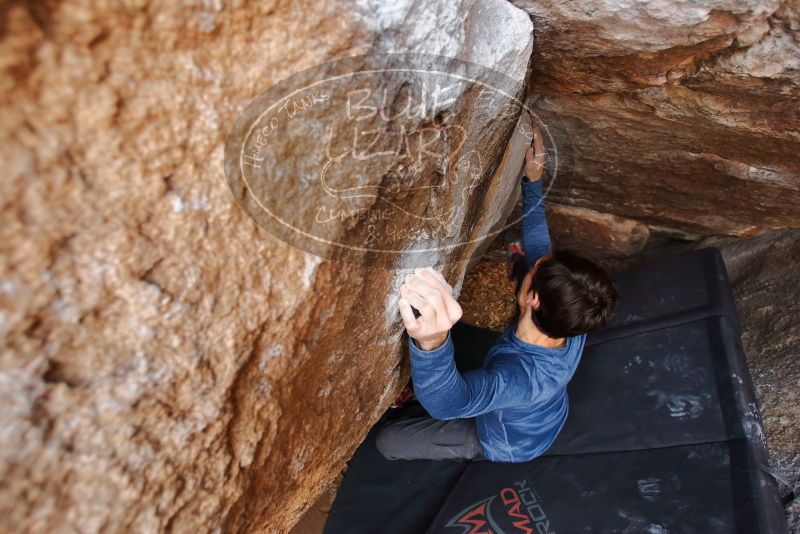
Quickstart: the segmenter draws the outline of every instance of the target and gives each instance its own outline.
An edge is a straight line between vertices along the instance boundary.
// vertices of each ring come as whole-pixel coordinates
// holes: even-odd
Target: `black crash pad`
[[[745,444],[741,441],[723,441],[653,450],[640,450],[625,452],[547,456],[521,465],[478,462],[471,464],[442,507],[429,532],[463,532],[463,527],[478,527],[473,532],[562,532],[699,533],[760,532],[759,501],[753,498],[753,475],[759,473],[749,461]]]
[[[373,445],[376,431],[387,418],[425,412],[419,405],[386,413],[353,456],[326,525],[326,534],[390,533],[635,532],[786,532],[785,519],[774,480],[764,470],[768,459],[761,423],[740,340],[739,325],[724,266],[717,249],[705,249],[626,272],[615,278],[621,297],[618,314],[608,327],[590,336],[580,365],[568,387],[570,412],[563,431],[545,455],[527,463],[432,461],[386,461]],[[498,333],[459,324],[452,331],[459,368],[465,370],[479,366]]]

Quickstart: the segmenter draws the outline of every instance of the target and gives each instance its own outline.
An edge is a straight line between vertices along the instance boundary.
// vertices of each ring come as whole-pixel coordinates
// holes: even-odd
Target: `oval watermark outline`
[[[270,219],[281,225],[286,231],[323,244],[354,252],[388,254],[394,255],[452,251],[493,238],[517,224],[529,213],[543,203],[557,181],[559,162],[558,144],[550,128],[526,102],[502,89],[478,79],[443,70],[419,68],[406,68],[391,67],[355,71],[326,77],[294,89],[261,111],[249,125],[238,150],[238,177],[229,177],[228,165],[225,165],[226,180],[233,193],[231,182],[240,177],[248,195]],[[323,238],[293,225],[268,208],[254,191],[247,178],[243,163],[245,147],[256,126],[271,111],[297,94],[319,85],[360,75],[377,75],[383,73],[404,73],[435,74],[478,85],[502,96],[519,107],[518,119],[524,112],[529,115],[532,125],[538,125],[549,140],[552,152],[551,178],[539,202],[511,222],[507,221],[497,229],[490,229],[474,238],[427,248],[384,249],[350,245]],[[249,103],[240,113],[226,140],[225,158],[229,157],[228,147],[240,121],[245,118],[246,114],[274,89],[294,79],[323,68],[351,61],[386,56],[414,59],[423,58],[455,63],[480,72],[487,72],[515,83],[525,84],[525,80],[517,80],[483,65],[446,56],[413,53],[389,54],[380,53],[340,58],[311,66],[276,82]],[[311,251],[272,231],[251,214],[244,202],[234,193],[234,198],[239,206],[260,227],[275,237],[304,251],[320,257],[325,255]],[[355,196],[380,199],[401,210],[405,210],[383,197],[373,194]],[[519,165],[522,170],[524,159]],[[529,95],[523,93],[523,99]]]

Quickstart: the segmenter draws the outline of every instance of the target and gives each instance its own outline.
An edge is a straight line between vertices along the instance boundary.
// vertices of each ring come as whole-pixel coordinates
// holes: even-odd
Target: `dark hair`
[[[592,261],[567,250],[556,250],[550,257],[543,259],[536,268],[530,289],[538,295],[540,306],[532,312],[532,320],[539,330],[551,338],[571,337],[589,332],[606,324],[610,319],[616,307],[618,294],[611,279],[605,270]]]

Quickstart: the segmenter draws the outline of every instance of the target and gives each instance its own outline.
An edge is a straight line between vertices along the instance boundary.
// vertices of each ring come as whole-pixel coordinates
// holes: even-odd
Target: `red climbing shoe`
[[[513,230],[509,230],[504,235],[503,239],[506,250],[506,273],[509,280],[515,279],[515,267],[517,262],[525,255],[518,236]]]
[[[413,389],[410,387],[405,387],[394,401],[390,407],[393,408],[401,408],[406,405],[417,400],[416,399]]]

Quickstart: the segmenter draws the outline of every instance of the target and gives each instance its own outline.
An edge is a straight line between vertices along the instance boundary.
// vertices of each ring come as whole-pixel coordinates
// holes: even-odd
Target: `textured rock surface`
[[[503,205],[499,212],[505,216],[496,222],[491,228],[491,237],[484,240],[474,251],[472,260],[468,266],[470,268],[492,249],[497,249],[497,244],[501,243],[506,229],[518,227],[521,216],[521,189],[519,185],[525,153],[532,142],[533,136],[532,124],[530,114],[524,110],[519,117],[513,133],[494,172],[498,182],[504,184],[514,184]]]
[[[588,209],[556,204],[552,204],[547,211],[548,221],[554,229],[552,238],[557,246],[569,247],[572,242],[582,243],[580,249],[597,256],[626,257],[639,255],[644,249],[650,236],[648,226],[629,219]]]
[[[416,51],[442,54],[485,63],[522,81],[531,55],[532,37],[530,18],[503,0],[441,2],[433,12],[407,0],[384,7],[365,1],[242,3],[238,2],[97,4],[75,0],[60,3],[2,4],[0,152],[6,174],[0,186],[0,295],[3,350],[0,360],[0,397],[2,404],[0,530],[46,532],[60,530],[157,532],[286,531],[348,458],[370,426],[385,409],[408,372],[401,363],[400,327],[391,297],[398,279],[392,271],[341,266],[302,252],[265,234],[234,204],[221,173],[226,131],[249,100],[285,76],[333,57],[378,51]],[[466,199],[472,225],[451,229],[471,237],[498,223],[511,188],[496,178]],[[508,120],[483,133],[477,121],[474,135],[492,135],[485,143],[485,159],[499,161],[515,124]],[[463,276],[464,264],[451,264],[446,272],[455,284]],[[469,111],[471,95],[461,95],[460,103]]]
[[[0,185],[0,397],[2,405],[0,524],[4,530],[158,531],[283,531],[334,475],[405,379],[392,292],[399,278],[390,271],[343,266],[303,253],[261,231],[234,203],[221,175],[226,131],[249,100],[280,79],[331,58],[378,51],[436,53],[485,64],[515,77],[524,75],[531,52],[531,21],[504,0],[448,0],[430,8],[413,1],[239,2],[101,4],[70,1],[0,4],[0,102],[0,155],[6,174]],[[777,227],[800,226],[799,1],[512,0],[534,17],[538,42],[533,62],[537,113],[555,132],[560,150],[559,176],[549,200],[555,237],[566,235],[617,255],[636,254],[667,236],[692,239],[712,234],[742,236]],[[773,256],[797,256],[792,240],[771,238],[726,253],[745,322],[745,340],[758,385],[772,449],[797,466],[796,413],[784,394],[797,388],[793,358],[769,359],[791,353],[797,332],[773,326],[789,320],[796,290],[791,263],[782,272]],[[479,113],[471,129],[488,160],[499,163],[494,178],[467,200],[468,224],[444,230],[472,237],[500,224],[514,196],[509,180],[524,137],[509,120],[488,126]],[[503,275],[503,264],[477,264],[483,277],[464,286],[466,301],[514,293],[502,280],[493,294],[487,281]],[[507,301],[495,305],[487,324],[501,323],[508,308]],[[446,273],[458,283],[465,265],[452,263]],[[469,111],[471,94],[459,102]]]
[[[567,135],[574,148],[574,161],[562,167],[553,198],[565,203],[631,218],[647,224],[654,233],[691,238],[711,234],[750,235],[771,227],[800,226],[800,52],[800,3],[796,0],[662,0],[654,2],[627,0],[512,0],[533,17],[537,44],[534,55],[534,93],[539,97],[535,109],[545,121],[561,125],[563,151],[568,151]]]
[[[546,209],[551,238],[555,246],[575,249],[592,256],[607,260],[618,258],[630,258],[640,256],[650,240],[650,231],[646,224],[612,214],[550,201],[546,201]],[[509,218],[509,222],[516,221],[522,214],[521,202],[516,205]]]

